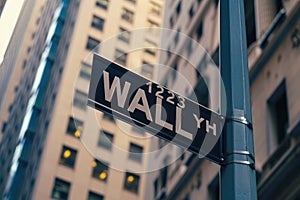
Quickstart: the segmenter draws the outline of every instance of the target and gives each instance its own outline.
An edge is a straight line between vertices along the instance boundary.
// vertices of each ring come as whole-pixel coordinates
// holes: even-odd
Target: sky
[[[8,45],[15,26],[21,9],[24,2],[24,0],[7,0],[5,7],[0,18],[0,64],[2,63],[6,49]]]

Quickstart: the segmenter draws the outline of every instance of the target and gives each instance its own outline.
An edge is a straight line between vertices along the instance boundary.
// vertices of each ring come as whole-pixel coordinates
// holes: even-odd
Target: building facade
[[[17,94],[13,99],[14,105],[6,118],[0,155],[2,160],[1,171],[5,171],[1,184],[1,195],[8,199],[140,199],[145,199],[146,172],[149,164],[147,158],[143,157],[143,153],[149,151],[151,143],[144,132],[133,127],[122,124],[109,115],[94,110],[86,106],[92,60],[90,56],[91,52],[95,52],[128,67],[135,68],[137,72],[151,79],[155,70],[153,65],[158,59],[159,54],[154,50],[158,46],[159,36],[156,32],[150,29],[143,32],[144,34],[135,34],[132,30],[138,28],[157,27],[161,25],[163,1],[159,0],[151,0],[147,1],[133,0],[115,1],[117,0],[73,1],[64,0],[62,1],[47,1],[43,10],[43,16],[40,20],[40,28],[36,34],[43,36],[31,49],[41,44],[44,48],[27,57],[26,71],[22,72]],[[148,47],[141,49],[136,49],[138,40],[138,46]]]
[[[253,117],[257,179],[257,190],[259,199],[298,199],[300,190],[299,175],[296,170],[299,165],[299,133],[300,112],[298,99],[300,94],[296,88],[299,83],[296,77],[299,73],[299,68],[297,63],[299,51],[299,1],[257,1],[245,1],[245,14],[251,90],[252,110]],[[152,183],[156,189],[153,190],[153,199],[220,199],[219,166],[205,159],[200,159],[196,156],[185,152],[179,160],[168,166],[165,178],[161,179],[161,173],[154,174]],[[184,33],[197,41],[207,50],[208,54],[217,66],[219,65],[219,55],[218,51],[219,43],[219,1],[182,1],[166,1],[166,5],[169,9],[165,11],[164,26]],[[176,59],[177,55],[161,55],[162,63],[174,68],[182,74],[186,73],[187,65],[183,58]],[[189,50],[189,45],[185,47],[178,45],[175,34],[162,44],[176,52],[176,47],[184,52],[190,52],[190,59],[195,58],[193,54],[200,52]],[[205,88],[195,69],[190,69],[189,84],[193,85],[196,94]],[[184,85],[180,79],[175,77],[175,80],[168,82],[167,87],[180,91]],[[164,73],[160,79],[170,79],[174,78],[171,73]],[[199,103],[204,98],[207,93],[198,97]],[[186,92],[185,96],[190,96],[190,92]],[[200,66],[202,61],[200,61],[196,68]],[[178,60],[174,64],[171,60]],[[209,101],[206,106],[211,107]]]

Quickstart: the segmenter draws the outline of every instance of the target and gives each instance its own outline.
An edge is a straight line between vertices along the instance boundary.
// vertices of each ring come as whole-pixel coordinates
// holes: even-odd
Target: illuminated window
[[[91,26],[101,31],[103,30],[104,24],[104,19],[101,18],[94,15],[93,17]]]
[[[139,189],[139,185],[140,177],[138,175],[128,172],[126,172],[124,183],[124,189],[125,189],[129,191],[134,193],[138,193]]]
[[[130,143],[129,155],[129,159],[130,159],[137,162],[141,162],[142,160],[143,147],[140,146],[133,143]]]
[[[67,134],[71,135],[77,138],[79,138],[82,132],[83,126],[83,122],[77,119],[74,119],[72,116],[71,118],[70,116],[69,121],[67,129]]]
[[[75,93],[74,98],[73,105],[84,110],[86,109],[87,101],[87,94],[78,90],[76,90]]]
[[[108,7],[108,5],[109,1],[107,0],[97,0],[96,2],[96,6],[97,6],[106,10]]]
[[[69,191],[70,187],[70,183],[65,181],[58,178],[56,178],[55,181],[52,192],[51,197],[52,199],[67,200],[68,198]]]
[[[106,182],[106,181],[108,177],[108,165],[99,161],[95,159],[92,163],[93,170],[92,173],[92,177],[100,180]]]
[[[123,8],[121,16],[121,18],[130,23],[132,23],[133,22],[134,14],[133,12],[125,8]]]
[[[88,198],[88,200],[104,200],[104,199],[103,195],[98,194],[94,192],[89,191]]]
[[[113,138],[114,137],[113,134],[109,133],[105,131],[100,131],[100,134],[98,144],[99,147],[102,147],[110,151],[112,150]]]
[[[68,147],[64,146],[63,147],[60,158],[59,163],[60,164],[71,168],[75,168],[74,167],[76,159],[77,151]]]

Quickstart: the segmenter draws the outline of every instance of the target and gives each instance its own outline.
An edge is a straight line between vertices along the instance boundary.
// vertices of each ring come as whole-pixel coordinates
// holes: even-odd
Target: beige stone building
[[[158,27],[162,24],[163,0],[129,0],[119,1],[115,0],[71,1],[52,2],[48,1],[43,10],[47,10],[47,5],[51,4],[55,9],[51,10],[48,18],[51,24],[38,32],[47,40],[40,40],[44,44],[45,49],[29,57],[28,71],[21,74],[19,91],[13,101],[18,105],[24,104],[22,111],[15,105],[8,114],[2,140],[0,154],[5,163],[1,167],[7,171],[3,176],[0,193],[6,198],[50,199],[145,199],[145,186],[147,175],[148,163],[148,159],[142,155],[150,149],[150,141],[146,133],[133,127],[122,124],[109,115],[94,110],[86,105],[89,82],[91,71],[91,52],[96,52],[124,66],[134,68],[140,74],[149,78],[153,78],[155,68],[152,64],[156,63],[159,55],[155,49],[159,44],[160,35],[152,30],[144,30],[142,34],[131,31],[137,28]],[[12,137],[16,143],[10,141],[9,135],[12,131],[16,132]],[[39,58],[40,63],[35,65],[30,61]],[[6,149],[10,149],[8,157]]]

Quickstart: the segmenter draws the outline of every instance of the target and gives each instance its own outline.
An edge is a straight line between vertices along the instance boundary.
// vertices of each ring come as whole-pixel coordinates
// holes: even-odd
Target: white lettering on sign
[[[161,118],[162,104],[162,99],[158,97],[156,99],[156,110],[155,119],[155,123],[172,131],[173,129],[173,125],[170,123],[162,120]]]
[[[164,89],[162,86],[157,85],[157,89],[158,89],[154,95],[156,96],[155,117],[154,122],[159,125],[163,127],[172,131],[174,130],[177,134],[179,134],[188,139],[193,140],[193,134],[188,132],[182,128],[182,109],[185,108],[185,98],[182,97],[170,91],[168,91],[169,96],[166,98],[166,102],[175,105],[175,103],[173,100],[176,95],[178,102],[176,105],[176,121],[174,125],[167,121],[162,119],[162,102],[164,99],[163,95]],[[103,71],[104,80],[104,85],[105,101],[111,102],[113,96],[116,90],[116,96],[119,107],[124,108],[125,103],[132,83],[126,81],[122,90],[119,77],[114,77],[114,78],[110,87],[109,80],[109,72]],[[131,101],[127,110],[132,113],[137,109],[144,113],[148,121],[153,121],[147,97],[146,93],[143,89],[139,88]],[[210,124],[209,120],[202,117],[199,118],[195,113],[193,115],[196,121],[197,127],[199,130],[202,126],[204,121],[206,122],[204,124],[206,133],[212,134],[216,136],[216,123]],[[152,82],[149,82],[145,85],[148,85],[148,93],[151,94],[152,92]]]
[[[149,106],[148,101],[146,97],[145,91],[139,88],[129,106],[128,111],[133,113],[135,110],[136,109],[137,109],[144,112],[146,114],[146,118],[150,121],[152,121],[152,119]],[[139,104],[140,98],[142,101],[143,105]]]
[[[124,108],[124,105],[128,94],[129,88],[130,90],[131,83],[130,83],[126,81],[123,89],[123,93],[121,90],[120,81],[119,77],[115,77],[110,88],[109,85],[109,73],[105,71],[103,71],[104,80],[104,84],[105,100],[111,102],[113,94],[115,91],[116,88],[117,90],[117,96],[118,106],[122,108]]]
[[[205,119],[206,124],[205,123],[206,127],[206,133],[209,133],[209,130],[211,130],[214,132],[212,133],[215,137],[216,135],[216,130],[217,132],[216,128],[216,124],[214,123],[211,125],[210,126],[209,120],[199,117],[201,118],[198,118],[196,114],[193,114],[194,117],[197,123],[197,128],[199,129],[201,128],[201,124]]]

